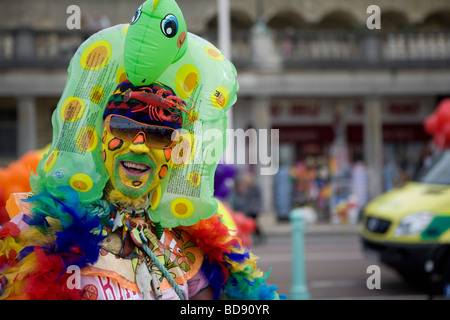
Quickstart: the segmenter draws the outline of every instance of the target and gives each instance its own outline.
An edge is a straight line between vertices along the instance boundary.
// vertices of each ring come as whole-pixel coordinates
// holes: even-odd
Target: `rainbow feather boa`
[[[11,258],[11,252],[15,258],[0,265],[0,271],[3,276],[1,281],[5,283],[1,298],[18,299],[81,299],[81,290],[69,289],[66,282],[71,274],[66,272],[68,266],[75,265],[82,268],[97,261],[101,247],[102,236],[100,220],[96,215],[90,213],[80,206],[77,193],[71,187],[66,187],[59,190],[66,196],[62,199],[55,198],[46,190],[26,200],[33,203],[32,216],[23,216],[29,226],[29,230],[14,234],[7,234],[0,245],[0,255],[4,254]]]
[[[59,189],[64,196],[56,198],[45,190],[27,200],[33,203],[32,217],[26,216],[27,222],[30,226],[29,230],[20,232],[14,224],[8,223],[0,231],[0,288],[4,287],[0,299],[81,299],[82,290],[68,289],[67,282],[70,275],[65,271],[70,264],[82,268],[97,261],[103,240],[101,221],[97,215],[89,212],[80,205],[77,193],[71,187]],[[204,253],[205,259],[202,268],[214,290],[214,298],[246,300],[271,300],[280,298],[274,285],[268,286],[265,281],[268,275],[257,268],[255,256],[247,250],[243,250],[238,238],[230,235],[228,228],[214,214],[211,218],[202,220],[196,224],[188,227],[178,227],[189,233],[192,239]]]
[[[239,239],[235,236],[230,235],[228,228],[220,221],[216,214],[210,218],[202,220],[196,224],[188,227],[181,227],[191,235],[193,241],[202,249],[205,254],[205,261],[203,262],[202,269],[207,276],[210,284],[214,290],[214,298],[224,298],[230,300],[277,300],[281,297],[277,294],[275,285],[268,286],[265,281],[269,274],[265,275],[262,271],[257,268],[256,261],[257,257],[247,250],[243,250]]]

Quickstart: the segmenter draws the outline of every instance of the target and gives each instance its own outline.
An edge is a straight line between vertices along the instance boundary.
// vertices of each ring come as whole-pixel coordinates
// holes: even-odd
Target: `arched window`
[[[358,20],[350,13],[343,11],[337,10],[331,12],[327,14],[316,24],[315,23],[314,29],[321,30],[351,30],[357,28],[359,25]]]
[[[282,30],[290,28],[295,29],[305,29],[309,25],[305,21],[301,16],[294,12],[285,10],[280,12],[276,14],[268,20],[267,24],[271,29],[278,30]]]
[[[247,30],[251,28],[253,24],[253,22],[246,12],[239,11],[231,9],[230,14],[231,26],[232,30],[243,30],[247,29]],[[206,23],[207,30],[217,30],[218,19],[217,15],[215,15]]]
[[[450,10],[446,9],[446,10],[437,11],[429,14],[424,20],[423,22],[417,25],[416,26],[417,29],[427,31],[435,31],[450,30]]]
[[[393,10],[382,10],[381,13],[381,22],[382,30],[387,31],[399,31],[408,29],[410,26],[408,18],[405,13],[399,11]]]

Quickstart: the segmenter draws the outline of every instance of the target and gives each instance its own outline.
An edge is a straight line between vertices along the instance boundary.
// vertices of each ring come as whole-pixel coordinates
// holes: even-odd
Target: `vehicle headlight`
[[[430,212],[417,212],[419,213],[414,213],[406,216],[402,219],[397,227],[394,232],[394,236],[414,235],[418,234],[424,230],[430,223],[434,219],[434,214]]]

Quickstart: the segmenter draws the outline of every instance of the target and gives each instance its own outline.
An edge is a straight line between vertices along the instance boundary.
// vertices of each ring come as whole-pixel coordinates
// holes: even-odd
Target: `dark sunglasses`
[[[133,141],[139,133],[143,133],[146,145],[153,148],[164,149],[172,147],[178,139],[179,132],[176,129],[164,126],[151,125],[138,122],[129,118],[119,115],[109,115],[105,120],[106,128],[109,133],[117,138],[128,141]]]

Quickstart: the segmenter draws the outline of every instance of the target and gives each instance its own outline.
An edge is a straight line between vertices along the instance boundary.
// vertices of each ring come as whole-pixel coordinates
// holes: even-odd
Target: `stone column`
[[[252,56],[253,56],[252,61],[253,66],[260,71],[267,72],[280,72],[282,65],[281,56],[277,50],[274,41],[272,33],[265,23],[263,21],[259,21],[251,28],[251,36],[250,40]]]
[[[25,96],[17,98],[18,102],[17,106],[18,110],[18,116],[17,127],[18,137],[17,141],[18,145],[18,157],[22,156],[26,152],[31,150],[35,150],[37,146],[36,144],[37,138],[37,129],[36,108],[35,101],[34,97]]]
[[[18,31],[15,38],[15,59],[20,63],[28,63],[35,57],[36,53],[36,38],[32,31],[27,28],[23,28]]]
[[[256,150],[257,155],[254,155],[257,160],[257,164],[254,166],[256,182],[261,188],[263,199],[263,211],[273,211],[274,207],[273,198],[273,192],[274,170],[278,168],[279,154],[279,145],[271,145],[271,132],[270,103],[270,99],[267,95],[261,97],[255,97],[252,102],[251,111],[251,123],[257,134],[256,148],[249,147],[249,151]],[[278,144],[278,141],[274,141],[274,144]]]

